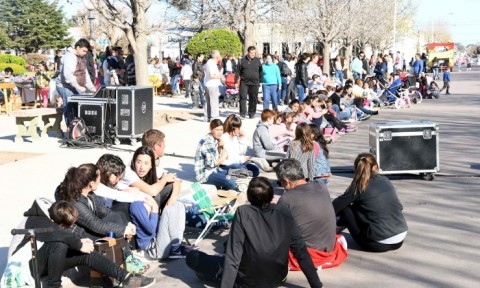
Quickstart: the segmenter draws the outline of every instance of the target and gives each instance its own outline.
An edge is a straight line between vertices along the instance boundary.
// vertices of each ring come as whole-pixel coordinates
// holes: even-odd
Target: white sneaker
[[[251,162],[255,164],[261,169],[265,172],[272,172],[273,170],[273,169],[270,165],[266,159],[258,157],[252,157],[248,160]]]
[[[137,258],[143,262],[158,262],[158,259],[156,259],[148,255],[145,250],[132,250],[132,254],[133,254],[135,258]]]

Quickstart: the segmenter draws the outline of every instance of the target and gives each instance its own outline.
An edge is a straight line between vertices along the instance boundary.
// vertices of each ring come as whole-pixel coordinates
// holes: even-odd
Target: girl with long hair
[[[291,142],[289,146],[286,154],[285,159],[291,159],[289,158],[297,159],[301,163],[304,174],[306,178],[313,180],[315,175],[314,170],[314,147],[311,130],[309,125],[305,123],[301,123],[297,125],[295,132],[295,139]]]
[[[338,219],[337,226],[345,225],[348,229],[353,239],[363,248],[368,251],[375,252],[382,252],[399,249],[402,245],[407,233],[408,227],[402,212],[403,208],[397,195],[394,187],[388,178],[379,174],[379,167],[374,155],[369,153],[360,153],[354,161],[355,176],[344,194],[333,200],[333,205]]]
[[[331,175],[330,165],[329,158],[329,150],[327,146],[327,142],[324,137],[318,125],[312,123],[309,125],[312,133],[312,137],[314,146],[314,158],[315,156],[314,165],[314,170],[315,168],[314,175],[315,175],[313,179],[317,182],[328,184],[328,180]]]
[[[119,238],[124,236],[130,240],[136,233],[136,227],[131,223],[121,214],[113,211],[104,205],[103,201],[94,192],[100,183],[100,174],[95,164],[88,163],[75,167],[70,168],[66,174],[64,179],[58,187],[55,193],[56,200],[63,200],[71,202],[78,211],[79,215],[76,224],[83,228],[90,238],[94,240],[104,237],[109,232],[114,232]]]
[[[227,117],[223,126],[223,135],[221,136],[221,140],[224,144],[223,149],[227,150],[228,157],[219,167],[227,171],[230,169],[245,169],[251,171],[253,177],[257,177],[260,172],[259,167],[252,163],[247,162],[251,157],[245,155],[247,149],[247,145],[245,134],[243,130],[241,130],[242,121],[240,117],[234,114],[232,114]]]
[[[144,201],[136,201],[131,203],[129,210],[133,222],[139,227],[136,239],[138,249],[146,256],[152,259],[171,259],[184,258],[185,251],[182,247],[181,241],[182,241],[185,228],[185,208],[183,204],[177,201],[180,190],[181,181],[174,176],[171,194],[163,192],[153,195],[145,197]],[[132,187],[139,187],[143,185],[154,185],[160,181],[158,178],[155,163],[155,155],[153,149],[148,146],[140,146],[134,153],[131,163],[129,173],[133,172],[139,180],[132,183]],[[168,197],[163,197],[163,194]]]

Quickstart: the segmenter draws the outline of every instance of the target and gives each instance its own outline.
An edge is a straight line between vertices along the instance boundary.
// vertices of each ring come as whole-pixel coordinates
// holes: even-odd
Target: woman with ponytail
[[[333,204],[338,221],[336,226],[345,225],[348,229],[353,239],[363,248],[368,251],[375,252],[384,252],[400,248],[407,233],[408,227],[402,212],[403,208],[398,198],[394,187],[387,177],[378,174],[378,165],[374,155],[367,153],[362,153],[357,156],[354,163],[355,175],[350,185],[344,194],[333,200]]]

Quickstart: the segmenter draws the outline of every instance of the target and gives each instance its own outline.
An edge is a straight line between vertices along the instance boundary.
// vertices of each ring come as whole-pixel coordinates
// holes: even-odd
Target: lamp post
[[[83,3],[85,7],[88,11],[89,29],[89,40],[94,40],[93,31],[93,20],[95,19],[93,15],[93,11],[95,8],[90,0],[84,0]]]

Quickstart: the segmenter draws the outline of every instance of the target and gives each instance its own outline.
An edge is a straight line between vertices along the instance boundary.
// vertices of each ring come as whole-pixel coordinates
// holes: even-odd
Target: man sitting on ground
[[[345,260],[347,255],[346,244],[344,237],[340,235],[336,236],[336,219],[335,214],[328,190],[326,185],[319,183],[315,181],[307,182],[304,175],[302,167],[299,161],[295,159],[288,159],[281,162],[275,169],[277,177],[285,189],[285,191],[278,202],[278,205],[284,205],[288,207],[292,214],[301,235],[304,240],[315,267],[328,268],[338,266]],[[289,257],[289,266],[291,270],[299,270],[300,268],[294,255],[290,252]]]

